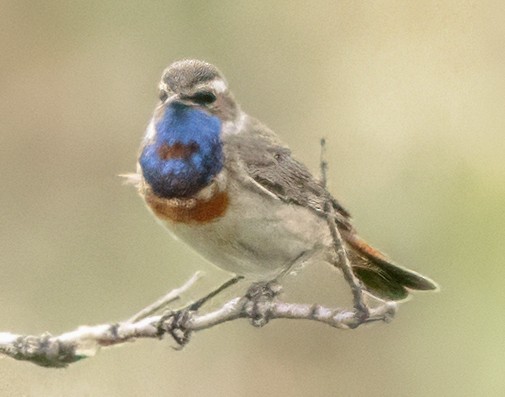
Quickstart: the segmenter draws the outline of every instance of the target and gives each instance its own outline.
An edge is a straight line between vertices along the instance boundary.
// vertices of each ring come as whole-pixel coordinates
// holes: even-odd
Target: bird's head
[[[172,64],[163,72],[159,87],[160,102],[156,108],[143,140],[139,161],[139,172],[155,194],[162,198],[191,197],[210,184],[223,168],[223,146],[221,138],[223,134],[240,130],[240,123],[235,122],[243,116],[230,91],[224,78],[217,68],[206,62],[195,60],[182,60]]]
[[[239,112],[239,108],[228,88],[228,85],[224,77],[216,67],[206,62],[197,60],[182,60],[173,63],[164,70],[159,85],[160,111],[172,104],[178,103],[184,106],[200,109],[219,118],[223,123],[235,120]]]

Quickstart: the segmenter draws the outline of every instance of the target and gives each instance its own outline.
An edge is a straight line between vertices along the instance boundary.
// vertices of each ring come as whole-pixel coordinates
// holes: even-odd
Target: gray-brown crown
[[[224,80],[224,78],[216,67],[206,62],[197,60],[182,60],[173,63],[165,69],[162,76],[161,83],[165,85],[168,89],[174,93],[185,93],[191,91],[196,86],[215,79],[218,78]]]

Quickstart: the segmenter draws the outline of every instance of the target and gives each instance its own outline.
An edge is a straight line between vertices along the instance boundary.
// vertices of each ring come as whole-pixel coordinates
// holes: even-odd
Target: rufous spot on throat
[[[165,143],[160,146],[158,150],[158,155],[162,160],[177,159],[188,159],[193,154],[198,151],[199,145],[195,142],[190,142],[189,144],[185,144],[177,142],[172,145],[169,145]]]

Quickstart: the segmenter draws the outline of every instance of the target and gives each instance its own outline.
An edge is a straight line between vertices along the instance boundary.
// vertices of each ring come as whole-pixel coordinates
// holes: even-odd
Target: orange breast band
[[[210,199],[206,201],[190,199],[166,199],[160,198],[150,192],[144,197],[147,203],[154,213],[161,219],[179,223],[191,223],[202,224],[210,222],[224,215],[229,205],[229,198],[227,192],[218,192]]]

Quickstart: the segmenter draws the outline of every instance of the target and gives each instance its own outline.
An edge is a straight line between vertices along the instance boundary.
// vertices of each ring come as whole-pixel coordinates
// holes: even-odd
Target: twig
[[[320,178],[321,184],[325,189],[327,186],[327,177],[328,163],[326,159],[326,140],[323,136],[320,141]]]
[[[337,258],[337,262],[336,266],[340,267],[346,281],[350,286],[353,296],[354,308],[361,313],[362,319],[365,322],[369,314],[369,309],[364,299],[363,290],[360,280],[353,273],[351,264],[346,251],[344,243],[335,220],[337,215],[330,199],[325,203],[324,211],[333,241],[334,248]],[[325,138],[321,138],[320,143],[321,148],[320,157],[320,163],[321,183],[323,187],[327,188],[327,176],[328,164],[325,157],[326,151],[326,142]]]
[[[354,308],[360,312],[364,320],[367,318],[369,309],[365,302],[363,291],[360,280],[355,276],[352,270],[352,266],[349,259],[340,233],[335,220],[335,213],[331,201],[326,201],[325,208],[326,217],[334,245],[334,249],[337,256],[337,262],[335,266],[337,266],[343,271],[344,278],[349,285],[351,289],[353,297]]]
[[[28,361],[44,367],[60,368],[85,358],[94,356],[101,348],[121,344],[143,338],[161,338],[167,333],[173,336],[181,346],[188,342],[190,333],[210,328],[219,324],[241,318],[249,318],[252,324],[258,324],[253,320],[257,319],[257,302],[246,296],[231,299],[215,311],[204,314],[191,310],[191,306],[164,314],[145,317],[137,320],[91,326],[82,326],[73,331],[56,336],[46,333],[38,336],[20,335],[5,332],[0,334],[0,353],[15,359]],[[262,313],[266,313],[268,320],[279,319],[293,319],[318,321],[336,328],[345,329],[354,328],[364,323],[359,311],[325,307],[317,304],[310,305],[283,302],[275,296],[268,300],[262,300]],[[394,317],[398,306],[393,302],[384,302],[380,306],[371,309],[365,322],[380,321],[389,321]],[[182,286],[166,295],[174,296],[183,292],[196,282],[200,275],[196,274]],[[131,318],[142,318],[141,313],[145,313],[156,305],[152,304]],[[180,333],[185,337],[176,337]]]
[[[201,272],[196,272],[187,282],[180,287],[173,290],[168,293],[137,313],[133,316],[128,319],[127,322],[134,323],[146,317],[155,313],[161,309],[167,307],[171,303],[179,299],[182,294],[186,291],[197,281],[202,277],[203,273]]]
[[[121,344],[143,338],[160,338],[169,333],[181,347],[188,343],[193,332],[207,329],[222,323],[242,318],[248,318],[253,326],[262,326],[274,319],[292,319],[317,321],[341,329],[353,329],[365,323],[377,321],[390,321],[396,313],[398,306],[395,302],[379,301],[378,306],[371,308],[367,307],[360,282],[354,275],[335,219],[337,215],[332,202],[328,199],[324,209],[327,221],[333,240],[338,266],[342,269],[345,278],[352,290],[354,301],[354,310],[326,307],[316,304],[311,305],[284,302],[279,300],[280,286],[272,289],[264,289],[265,293],[257,295],[250,294],[232,299],[219,308],[209,313],[200,314],[196,311],[204,304],[223,290],[242,278],[237,276],[209,294],[184,308],[159,315],[153,315],[179,298],[181,294],[191,288],[202,275],[196,272],[186,283],[170,292],[123,322],[90,326],[82,326],[73,331],[56,336],[47,333],[37,336],[15,334],[8,332],[0,332],[0,354],[19,360],[25,360],[44,367],[60,368],[85,358],[94,356],[101,348]],[[326,187],[327,179],[327,163],[324,158],[325,154],[325,140],[321,139],[321,184]]]

